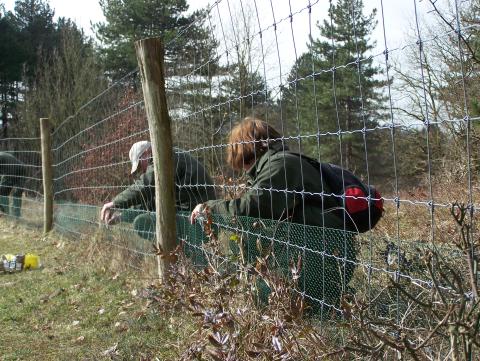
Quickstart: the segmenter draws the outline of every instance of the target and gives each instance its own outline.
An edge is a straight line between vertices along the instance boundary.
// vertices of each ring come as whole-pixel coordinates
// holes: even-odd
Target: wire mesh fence
[[[99,214],[102,205],[127,188],[131,180],[129,176],[130,162],[127,156],[132,143],[148,138],[148,126],[144,111],[142,94],[139,90],[135,72],[118,82],[79,109],[75,115],[60,123],[52,133],[53,138],[54,178],[55,217],[54,226],[60,230],[76,237],[95,234],[99,229]],[[140,264],[153,258],[153,250],[150,242],[136,236],[130,227],[126,222],[126,226],[118,225],[115,230],[108,229],[102,239],[111,246],[114,251],[124,258],[129,266],[140,269]],[[134,219],[125,214],[124,219],[128,223]]]
[[[3,215],[13,219],[20,219],[32,226],[37,227],[42,225],[43,211],[42,205],[43,199],[42,181],[41,158],[39,147],[39,138],[2,138],[0,141],[0,205]]]
[[[451,211],[453,202],[463,203],[471,220],[478,205],[478,139],[476,133],[479,118],[471,102],[476,90],[474,82],[478,77],[478,64],[469,53],[465,40],[478,26],[464,20],[469,4],[457,1],[440,10],[437,2],[414,2],[408,7],[412,28],[411,36],[400,39],[395,26],[404,24],[389,2],[340,1],[325,3],[317,1],[217,0],[196,20],[166,44],[166,88],[175,146],[175,178],[178,240],[195,265],[204,266],[219,253],[210,251],[202,213],[192,226],[190,216],[197,204],[208,204],[213,232],[224,246],[223,257],[244,267],[270,252],[269,266],[298,284],[295,289],[321,318],[343,313],[342,298],[347,293],[365,301],[371,314],[404,328],[423,327],[428,323],[410,297],[424,300],[432,289],[451,291],[456,288],[440,277],[443,267],[450,267],[460,274],[469,274],[468,264],[464,266],[465,252],[455,247],[456,227]],[[115,250],[126,255],[129,264],[155,277],[154,253],[151,242],[155,235],[153,182],[148,176],[151,164],[132,175],[131,148],[134,143],[149,139],[148,127],[138,71],[132,71],[53,129],[55,227],[76,237],[101,232]],[[23,210],[33,213],[25,219],[36,218],[41,181],[37,139],[0,140],[1,149],[14,150],[27,167]],[[332,163],[349,170],[380,192],[357,196],[336,191],[301,153],[320,163]],[[362,200],[370,208],[376,202],[383,202],[384,216],[372,231],[361,234],[343,209],[350,200]],[[105,226],[98,220],[101,207],[111,201],[116,208],[116,226]],[[269,288],[258,280],[259,296],[267,303]],[[422,259],[434,251],[433,267],[426,267]],[[391,285],[389,279],[406,288],[407,293]],[[346,180],[342,171],[339,185],[345,186]],[[441,13],[452,20],[445,25]],[[477,236],[472,225],[470,237]],[[373,221],[367,216],[367,229]],[[322,202],[310,203],[312,197]]]

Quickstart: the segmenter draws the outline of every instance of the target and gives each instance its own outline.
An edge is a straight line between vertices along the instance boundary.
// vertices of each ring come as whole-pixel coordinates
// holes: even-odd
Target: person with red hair
[[[245,191],[238,198],[210,200],[195,207],[189,218],[192,224],[207,211],[212,214],[227,215],[237,218],[241,216],[273,221],[276,225],[270,237],[259,237],[268,243],[273,240],[273,250],[282,270],[288,272],[290,263],[295,258],[302,257],[303,268],[299,282],[299,292],[307,297],[314,308],[318,306],[337,307],[340,302],[340,298],[353,274],[355,257],[354,237],[344,219],[332,210],[338,208],[338,202],[322,195],[331,193],[329,185],[324,182],[318,169],[300,155],[289,151],[281,134],[264,120],[248,117],[236,124],[230,133],[227,151],[227,163],[235,170],[244,171],[248,179]],[[248,260],[254,261],[258,255],[257,234],[244,245]],[[308,202],[306,195],[321,195],[323,202]],[[280,237],[280,229],[285,229],[284,238]],[[289,232],[294,229],[298,232]]]

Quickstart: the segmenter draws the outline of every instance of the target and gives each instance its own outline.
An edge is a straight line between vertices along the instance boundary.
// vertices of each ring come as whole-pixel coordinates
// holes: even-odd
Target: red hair
[[[252,163],[267,151],[271,139],[276,139],[281,137],[280,133],[266,122],[257,118],[247,117],[235,125],[230,134],[229,139],[229,146],[227,152],[227,160],[234,170],[239,170],[243,169],[244,165]]]

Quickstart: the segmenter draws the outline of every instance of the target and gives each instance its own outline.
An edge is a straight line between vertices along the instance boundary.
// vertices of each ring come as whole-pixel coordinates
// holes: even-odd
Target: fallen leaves
[[[55,242],[53,243],[54,245],[57,249],[61,249],[64,248],[65,244],[65,242],[63,241],[59,241],[61,242]]]
[[[106,356],[111,357],[119,355],[118,350],[118,343],[115,343],[113,346],[102,352],[102,356]]]
[[[129,328],[127,324],[123,322],[116,322],[114,326],[116,332],[124,332],[128,330]]]
[[[74,340],[75,345],[76,344],[80,344],[84,342],[85,340],[85,336],[80,336]]]
[[[65,288],[60,288],[47,295],[40,297],[40,302],[45,303],[54,298],[65,292]]]

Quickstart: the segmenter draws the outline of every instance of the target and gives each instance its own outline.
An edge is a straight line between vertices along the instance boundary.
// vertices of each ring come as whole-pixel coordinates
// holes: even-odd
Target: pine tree
[[[11,12],[5,13],[2,5],[0,3],[0,54],[5,54],[9,56],[0,56],[0,83],[3,84],[21,80],[22,64],[25,58],[25,53],[21,46],[20,30],[15,22],[14,16]],[[2,100],[5,94],[2,90]]]
[[[0,56],[0,116],[2,129],[2,133],[5,134],[7,127],[7,119],[15,113],[16,103],[18,99],[18,83],[22,77],[22,68],[26,58],[26,53],[22,45],[20,31],[14,21],[14,15],[10,12],[5,14],[3,8],[4,7],[0,7],[0,54],[8,54],[8,56]]]
[[[48,2],[41,0],[21,0],[15,2],[14,15],[14,20],[18,29],[19,29],[22,41],[22,46],[26,55],[25,66],[26,64],[26,80],[29,84],[33,79],[37,65],[41,57],[41,53],[50,53],[58,42],[58,38],[53,20],[54,14],[54,10],[50,8]]]
[[[368,38],[376,25],[375,10],[368,16],[363,15],[363,0],[338,0],[336,5],[331,5],[328,19],[317,25],[321,37],[311,40],[306,53],[300,56],[290,72],[288,85],[283,90],[282,104],[291,132],[310,136],[301,141],[302,150],[322,160],[339,164],[347,168],[361,172],[365,170],[365,146],[363,128],[370,129],[379,123],[378,107],[382,99],[377,90],[382,84],[376,77],[380,74],[380,70],[372,64],[372,59],[367,56],[375,44]],[[366,133],[368,154],[374,154],[377,141],[371,138],[376,136]]]
[[[54,12],[44,0],[20,0],[15,3],[14,12],[5,13],[4,7],[0,5],[0,54],[9,54],[0,58],[0,117],[2,122],[1,136],[7,136],[7,121],[15,123],[18,119],[18,105],[24,97],[19,94],[21,89],[25,89],[32,86],[36,69],[43,54],[51,53],[58,41],[55,26],[53,20]]]
[[[228,71],[228,75],[222,85],[223,93],[229,104],[229,108],[230,116],[236,119],[242,119],[247,116],[255,115],[259,116],[262,111],[265,104],[270,102],[270,93],[262,76],[257,72],[253,72],[248,69],[248,64],[240,62],[229,67]]]
[[[100,5],[106,19],[105,23],[98,23],[94,25],[98,39],[102,42],[101,54],[104,61],[105,68],[114,79],[122,76],[136,68],[137,64],[134,47],[134,41],[149,37],[160,36],[165,44],[166,55],[165,60],[168,65],[175,65],[179,53],[184,52],[189,53],[191,49],[197,49],[197,56],[202,51],[197,48],[200,40],[209,35],[196,25],[189,26],[204,15],[202,11],[186,16],[185,12],[189,9],[186,0],[100,0]],[[182,30],[182,36],[177,36]]]

